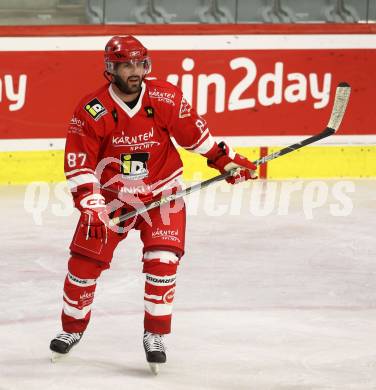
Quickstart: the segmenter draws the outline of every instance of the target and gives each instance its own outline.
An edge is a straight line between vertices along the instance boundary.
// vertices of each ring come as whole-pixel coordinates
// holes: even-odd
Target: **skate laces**
[[[166,349],[164,343],[164,339],[163,335],[150,333],[151,332],[145,332],[144,337],[144,342],[145,348],[147,352],[151,352],[156,351],[161,352],[165,352]]]
[[[70,345],[80,340],[82,333],[74,333],[62,332],[58,334],[55,339],[58,340],[62,341]]]

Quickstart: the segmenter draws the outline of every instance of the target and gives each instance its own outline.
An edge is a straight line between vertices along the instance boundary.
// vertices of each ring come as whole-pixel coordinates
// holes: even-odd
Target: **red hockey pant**
[[[161,213],[162,208],[149,211],[147,219],[140,215],[128,226],[140,231],[140,235],[144,245],[143,252],[143,271],[146,275],[144,301],[145,310],[144,321],[144,329],[153,333],[166,334],[171,332],[172,305],[174,297],[176,274],[179,261],[184,252],[185,228],[185,208],[183,204],[179,211],[168,215]],[[63,330],[67,332],[83,332],[89,324],[97,280],[102,271],[109,268],[115,248],[127,235],[127,231],[119,233],[109,230],[107,243],[102,240],[92,239],[86,240],[80,220],[70,247],[72,254],[68,263],[68,272],[65,279],[64,288],[62,319]]]

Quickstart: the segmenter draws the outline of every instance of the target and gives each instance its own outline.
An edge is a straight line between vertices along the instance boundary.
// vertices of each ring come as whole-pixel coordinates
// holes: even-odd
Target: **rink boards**
[[[103,84],[103,48],[108,39],[114,34],[135,34],[150,49],[153,61],[153,74],[181,87],[188,101],[207,121],[212,134],[219,140],[226,139],[230,145],[253,160],[324,130],[330,114],[336,85],[343,80],[352,85],[352,96],[338,136],[330,137],[323,142],[307,147],[262,166],[259,173],[260,178],[280,179],[295,178],[332,178],[336,177],[365,178],[376,177],[376,111],[373,107],[376,80],[372,75],[376,66],[376,29],[371,25],[288,25],[278,26],[248,25],[211,26],[86,26],[66,27],[0,28],[0,184],[23,184],[32,181],[54,182],[64,180],[63,169],[64,136],[74,108],[83,95]],[[184,176],[186,180],[211,177],[216,173],[207,167],[204,159],[182,150],[181,154],[185,167]]]
[[[300,178],[368,178],[376,177],[376,145],[332,145],[308,146],[265,164],[259,170],[260,178],[277,179]],[[65,179],[63,171],[63,161],[64,151],[60,150],[26,150],[0,152],[0,184],[24,184],[34,181],[59,182]],[[195,180],[206,179],[216,175],[215,171],[206,166],[206,160],[200,156],[180,149],[181,156],[184,164],[184,180]],[[235,147],[236,150],[252,160],[281,149],[284,145],[267,146],[249,146]],[[235,146],[234,140],[229,137],[225,140]]]

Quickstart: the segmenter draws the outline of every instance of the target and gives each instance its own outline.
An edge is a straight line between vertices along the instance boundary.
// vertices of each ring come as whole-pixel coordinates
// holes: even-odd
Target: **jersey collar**
[[[109,91],[110,95],[115,102],[120,106],[127,115],[131,118],[136,115],[141,108],[142,104],[143,97],[146,89],[145,83],[143,81],[141,84],[141,91],[137,104],[132,108],[131,108],[122,101],[116,94],[113,89],[112,84],[110,84],[109,89]]]

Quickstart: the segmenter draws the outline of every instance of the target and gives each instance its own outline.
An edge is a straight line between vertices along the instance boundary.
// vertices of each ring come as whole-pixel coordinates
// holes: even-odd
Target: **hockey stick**
[[[349,99],[351,90],[350,85],[345,82],[341,82],[336,89],[335,97],[331,114],[327,127],[323,131],[300,142],[293,144],[259,159],[253,162],[257,166],[282,156],[310,144],[314,143],[335,133],[338,129],[344,116]],[[139,208],[111,220],[110,221],[110,226],[114,226],[118,224],[145,212],[158,207],[175,200],[207,187],[214,183],[224,180],[233,174],[237,169],[232,170],[192,186],[165,197],[142,206]]]

